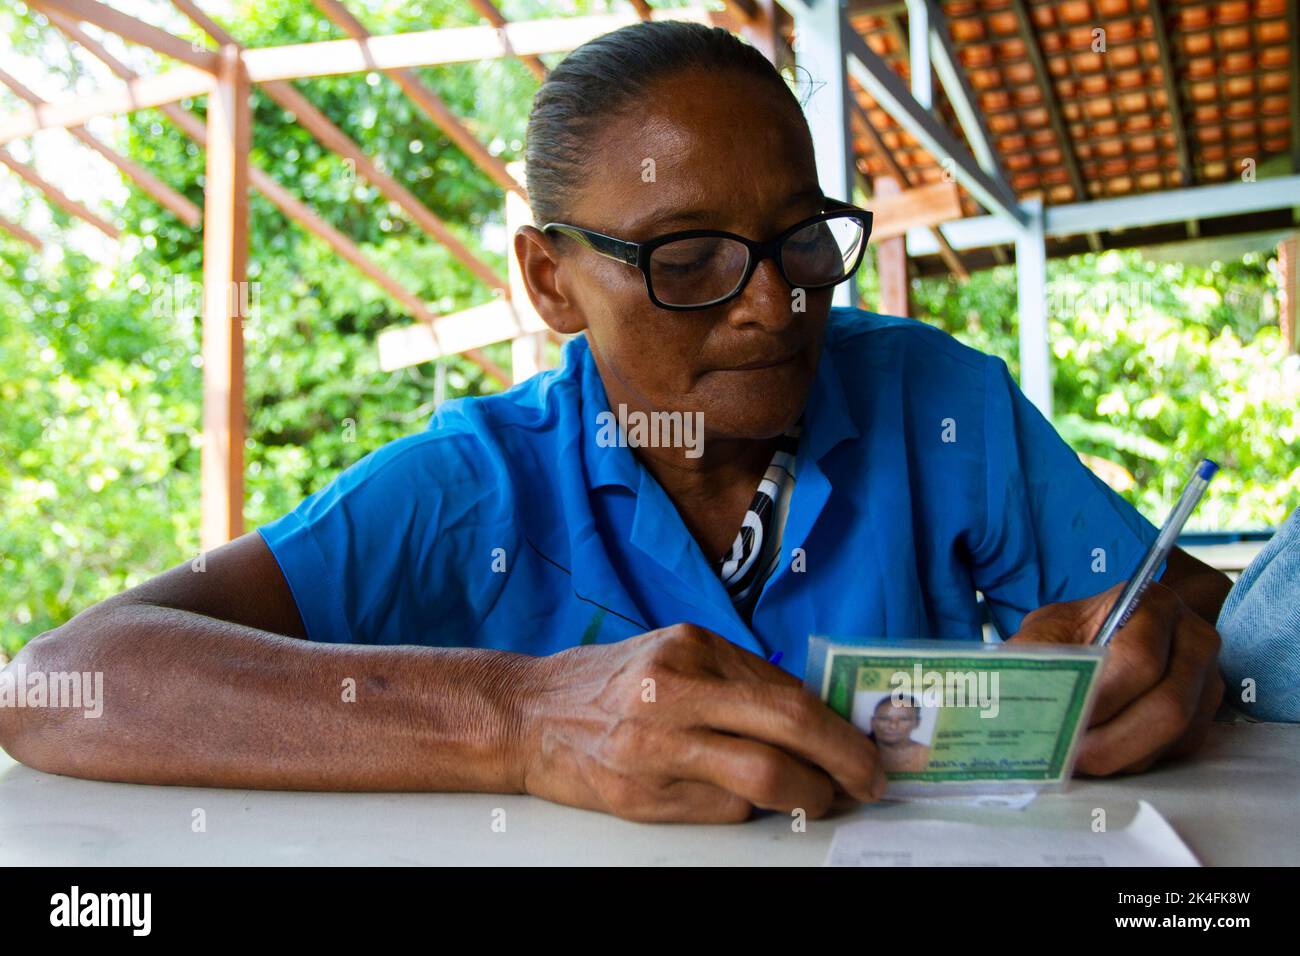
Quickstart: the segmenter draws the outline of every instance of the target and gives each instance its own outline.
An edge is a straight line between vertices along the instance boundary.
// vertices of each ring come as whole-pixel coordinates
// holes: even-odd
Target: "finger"
[[[1223,701],[1225,685],[1216,667],[1205,682],[1202,693],[1197,716],[1187,734],[1168,751],[1168,756],[1173,757],[1183,756],[1193,752],[1200,748],[1208,732]]]
[[[1113,718],[1131,703],[1150,691],[1165,679],[1176,632],[1187,616],[1181,601],[1172,590],[1153,582],[1132,617],[1112,638],[1099,682],[1097,695],[1090,718],[1090,725],[1099,725]]]
[[[1194,717],[1190,725],[1174,743],[1143,759],[1122,769],[1121,773],[1130,774],[1143,773],[1158,761],[1185,755],[1198,749],[1208,732],[1223,698],[1224,684],[1217,668],[1212,664],[1204,681]],[[1217,641],[1214,656],[1217,662]]]
[[[1204,687],[1211,675],[1217,659],[1217,640],[1207,640],[1200,628],[1210,626],[1188,615],[1179,632],[1165,677],[1112,718],[1089,729],[1081,746],[1078,764],[1081,773],[1101,776],[1110,775],[1158,756],[1178,741],[1188,729],[1200,710]]]
[[[718,661],[717,674],[722,677],[746,677],[787,687],[801,688],[804,684],[801,680],[763,657],[726,641],[728,651],[723,652],[722,659]]]
[[[834,783],[826,773],[775,747],[749,739],[700,729],[689,732],[688,745],[681,750],[670,770],[685,779],[704,781],[734,794],[756,807],[788,813],[800,808],[813,817],[821,817],[830,809],[835,793]]]
[[[722,681],[704,679],[700,682],[695,714],[696,720],[705,726],[774,745],[822,769],[858,800],[872,803],[882,795],[885,787],[885,776],[873,743],[858,729],[801,687],[788,687],[771,683]]]
[[[700,626],[688,623],[682,623],[645,634],[643,639],[655,644],[659,663],[686,673],[704,673],[720,678],[739,678],[755,680],[793,687],[801,687],[803,681],[764,658]]]
[[[683,655],[683,663],[689,663],[716,677],[753,679],[793,687],[802,687],[801,680],[768,660],[714,633],[694,625],[679,625],[675,630],[679,639],[674,644],[673,653]]]
[[[729,790],[698,780],[678,779],[663,788],[658,799],[649,801],[636,819],[642,822],[669,822],[711,824],[738,823],[749,819],[754,809],[752,804]]]

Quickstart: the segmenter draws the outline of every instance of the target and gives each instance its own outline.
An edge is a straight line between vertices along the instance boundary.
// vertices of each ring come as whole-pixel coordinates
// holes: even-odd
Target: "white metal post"
[[[911,83],[911,89],[914,97],[925,110],[933,109],[933,94],[930,51],[930,9],[926,0],[907,0]]]
[[[1047,317],[1046,256],[1044,218],[1041,200],[1026,200],[1021,207],[1028,217],[1028,224],[1020,228],[1016,240],[1016,264],[1018,295],[1020,368],[1021,390],[1050,421],[1052,414],[1052,392]]]
[[[807,70],[814,84],[804,108],[812,135],[820,185],[827,196],[851,201],[855,177],[849,122],[849,95],[843,38],[848,28],[839,0],[813,0],[811,5],[796,0],[792,5],[795,24],[795,53],[797,64]],[[853,282],[835,287],[832,304],[843,307],[852,304]]]

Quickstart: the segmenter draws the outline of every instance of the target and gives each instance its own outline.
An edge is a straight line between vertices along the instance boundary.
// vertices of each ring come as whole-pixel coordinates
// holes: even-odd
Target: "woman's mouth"
[[[780,356],[768,357],[756,359],[740,364],[721,369],[721,371],[753,371],[779,368],[793,364],[800,355],[802,350],[797,350]]]

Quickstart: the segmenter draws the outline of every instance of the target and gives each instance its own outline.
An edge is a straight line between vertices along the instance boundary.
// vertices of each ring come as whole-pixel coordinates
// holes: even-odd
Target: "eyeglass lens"
[[[742,243],[722,237],[697,237],[679,240],[656,247],[649,262],[651,283],[655,296],[665,305],[686,306],[707,305],[727,297],[738,288],[748,267],[749,251]],[[863,239],[863,229],[856,219],[845,216],[814,223],[786,238],[780,250],[781,264],[791,283],[797,286],[820,287],[843,280],[856,262]]]

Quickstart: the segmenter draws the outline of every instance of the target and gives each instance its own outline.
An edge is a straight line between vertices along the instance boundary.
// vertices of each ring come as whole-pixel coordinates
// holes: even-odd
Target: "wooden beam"
[[[1018,31],[1028,59],[1037,79],[1050,125],[1059,144],[1063,161],[1077,202],[1085,202],[1091,199],[1078,162],[1072,139],[1065,124],[1057,92],[1037,35],[1037,29],[1030,16],[1024,0],[1009,0],[1012,10],[1016,17]],[[1086,237],[1092,252],[1100,252],[1102,248],[1100,237],[1094,232],[1089,232]]]
[[[856,97],[850,97],[850,113],[869,140],[872,149],[890,171],[890,175],[899,183],[910,187],[911,179],[888,148]],[[938,246],[939,255],[951,272],[964,282],[969,280],[971,274],[960,257],[937,226],[931,226],[930,231]]]
[[[957,137],[917,102],[901,79],[883,59],[870,48],[859,34],[851,30],[845,33],[844,41],[850,55],[849,68],[857,80],[887,113],[937,159],[951,159],[953,176],[985,207],[1023,226],[1028,218],[1014,193],[1008,192],[1006,185],[995,180],[984,171]]]
[[[125,40],[148,47],[154,51],[209,73],[215,72],[218,54],[205,50],[197,50],[191,41],[182,39],[94,0],[28,0],[29,5],[43,12],[55,12],[81,21],[88,22],[121,36]]]
[[[198,226],[202,218],[202,210],[182,194],[173,189],[138,163],[116,152],[91,134],[83,127],[72,127],[68,131],[85,145],[98,153],[161,205],[169,210],[188,226],[193,228]]]
[[[1171,119],[1171,126],[1176,142],[1181,181],[1183,187],[1195,185],[1195,172],[1191,159],[1183,113],[1179,85],[1174,66],[1172,52],[1162,0],[1147,0],[1147,12],[1152,22],[1167,105]],[[1080,197],[1084,200],[1090,197]]]
[[[68,127],[68,132],[84,144],[98,153],[162,205],[171,211],[190,227],[197,226],[201,218],[201,212],[195,204],[160,180],[139,164],[113,150],[91,134],[84,126]],[[0,70],[0,81],[16,95],[33,106],[44,106],[44,100],[4,70]]]
[[[846,7],[847,12],[850,17],[856,17],[865,14],[880,17],[893,14],[900,14],[906,12],[906,5],[905,0],[848,0]]]
[[[399,86],[412,102],[472,160],[503,188],[512,191],[526,199],[526,189],[507,170],[505,163],[486,148],[432,89],[423,82],[413,70],[403,68],[383,71]],[[347,10],[339,0],[313,0],[325,16],[354,39],[363,40],[372,36],[363,24]]]
[[[432,323],[424,322],[382,331],[378,338],[380,368],[389,371],[495,343],[510,340],[533,333],[545,333],[549,327],[532,310],[516,312],[511,300],[499,298],[488,303],[436,318]]]
[[[130,112],[139,109],[158,106],[207,93],[212,85],[212,76],[204,71],[183,66],[164,73],[129,81],[122,88],[50,102],[39,107],[26,106],[0,117],[0,145],[28,136],[42,129],[65,128],[82,124],[96,117]]]
[[[876,196],[870,207],[874,216],[870,242],[882,242],[904,235],[912,228],[927,228],[963,217],[958,188],[954,182],[938,182],[908,189],[893,190]],[[897,182],[889,177],[891,183]]]
[[[1288,33],[1289,120],[1291,149],[1291,164],[1293,173],[1300,174],[1300,4],[1289,2],[1286,6],[1286,21]]]
[[[344,259],[351,263],[408,309],[412,316],[430,325],[436,318],[419,299],[393,280],[349,239],[322,219],[262,170],[250,166],[249,175],[252,185],[292,221],[297,222],[304,230],[325,242]],[[75,22],[52,15],[50,20],[70,38],[107,65],[114,74],[125,80],[135,79],[135,73],[79,28]],[[160,109],[188,136],[201,146],[206,146],[206,128],[199,119],[176,104],[164,104]],[[462,353],[466,359],[477,365],[489,376],[506,388],[511,384],[511,376],[476,349],[468,349]]]
[[[1050,125],[1058,141],[1075,196],[1075,202],[1087,201],[1090,197],[1081,173],[1071,138],[1065,125],[1058,95],[1038,39],[1035,26],[1030,16],[1024,0],[1008,0],[1016,18],[1019,35],[1038,82]]]
[[[1279,287],[1279,323],[1283,348],[1286,353],[1300,352],[1300,232],[1293,232],[1278,243]]]
[[[38,252],[42,250],[44,246],[43,242],[35,235],[19,224],[0,216],[0,230],[7,232],[30,246]]]
[[[1005,195],[1015,195],[1005,171],[997,161],[995,152],[982,152],[983,141],[972,137],[964,123],[962,129],[979,165]],[[960,91],[966,74],[962,72],[960,63],[952,70],[946,57],[949,50],[940,42],[931,45],[931,58],[941,82],[950,83]],[[953,274],[963,282],[971,280],[969,270],[936,225],[929,231],[939,245],[939,257]],[[861,111],[862,124],[870,133],[878,155],[888,155],[891,174],[905,188],[911,185],[911,174],[904,173],[872,123],[855,99],[854,104]],[[911,60],[910,41],[899,17],[906,10],[881,10],[881,17],[904,56]],[[945,29],[943,9],[935,7],[927,7],[927,17],[930,22],[932,39]],[[953,99],[953,94],[944,86],[949,102],[957,114],[958,122],[962,121],[962,104]]]
[[[351,263],[408,310],[410,314],[422,324],[432,328],[438,319],[419,298],[404,287],[364,254],[360,248],[262,170],[254,168],[251,172],[253,184],[287,216],[308,231],[327,242],[342,258]],[[451,350],[465,353],[465,357],[504,387],[509,387],[513,377],[494,363],[480,350],[472,348]]]
[[[958,119],[959,124],[981,167],[990,175],[1006,183],[1007,178],[977,99],[964,68],[953,47],[948,22],[937,0],[926,0],[930,26],[929,42],[932,61],[942,87]]]
[[[470,0],[477,11],[496,28],[504,28],[508,22],[491,0]],[[544,63],[535,55],[522,55],[518,57],[532,73],[539,82],[545,81],[548,71]],[[641,11],[637,7],[638,15]]]
[[[0,147],[0,163],[6,166],[32,186],[40,191],[51,201],[71,215],[89,224],[114,240],[120,238],[120,231],[111,223],[95,213],[82,203],[70,197],[57,187],[39,175],[33,167],[18,160],[5,148]]]
[[[514,22],[502,27],[478,26],[442,29],[376,37],[365,40],[336,40],[245,50],[244,60],[252,80],[260,82],[444,64],[461,63],[520,55],[568,52],[584,42],[621,27],[641,21],[633,12]],[[682,20],[712,24],[713,14],[705,8],[686,7],[655,11],[654,20]]]
[[[883,314],[907,317],[910,313],[910,289],[908,277],[905,239],[900,236],[877,244],[876,255],[880,294],[880,310]],[[879,202],[886,202],[901,192],[901,185],[891,177],[880,177],[875,180],[875,192]]]
[[[280,106],[294,115],[298,123],[310,132],[327,147],[353,161],[358,174],[370,182],[387,198],[402,208],[425,232],[445,246],[460,262],[489,287],[505,291],[508,286],[507,281],[457,237],[444,222],[398,181],[378,167],[361,146],[349,137],[290,83],[281,80],[262,83],[262,90]],[[219,43],[239,48],[244,59],[254,51],[243,50],[235,39],[188,0],[172,0],[173,4]]]
[[[201,462],[201,547],[206,551],[243,534],[243,452],[245,429],[243,337],[243,303],[247,302],[248,208],[248,156],[250,145],[250,87],[235,46],[222,48],[216,84],[208,99],[203,262],[203,438]]]

